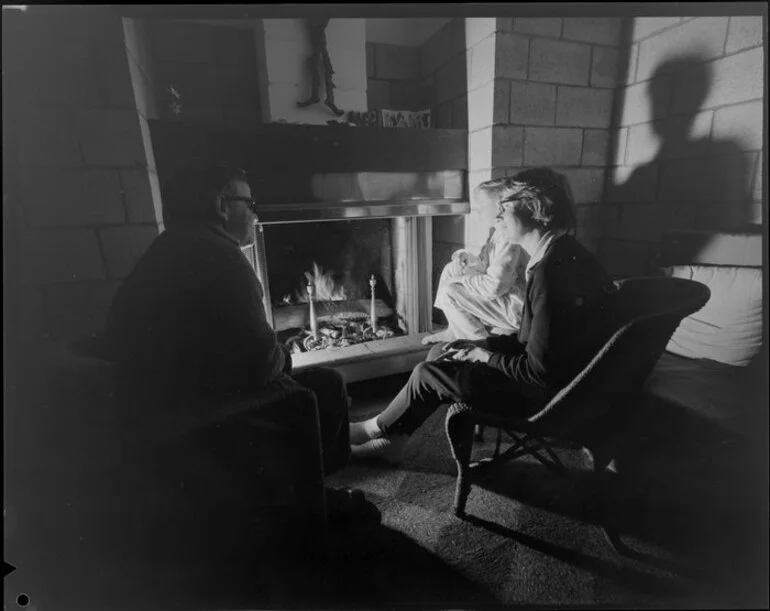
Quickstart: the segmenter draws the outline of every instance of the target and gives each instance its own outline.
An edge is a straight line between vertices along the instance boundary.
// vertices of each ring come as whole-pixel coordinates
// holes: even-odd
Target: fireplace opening
[[[407,334],[409,330],[404,315],[398,311],[396,264],[394,260],[394,235],[392,219],[366,219],[301,223],[273,224],[264,227],[264,241],[273,325],[279,340],[296,353],[346,346]]]

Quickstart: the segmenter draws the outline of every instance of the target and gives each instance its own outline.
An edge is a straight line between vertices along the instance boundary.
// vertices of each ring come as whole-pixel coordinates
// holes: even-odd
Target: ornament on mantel
[[[311,72],[311,96],[307,100],[297,102],[298,108],[304,108],[320,102],[320,71],[323,70],[326,93],[325,105],[331,110],[333,114],[339,117],[343,115],[344,111],[338,108],[335,103],[333,91],[335,86],[331,77],[334,73],[327,47],[326,30],[329,20],[328,18],[323,19],[318,18],[305,20],[309,33],[312,53],[306,61]]]

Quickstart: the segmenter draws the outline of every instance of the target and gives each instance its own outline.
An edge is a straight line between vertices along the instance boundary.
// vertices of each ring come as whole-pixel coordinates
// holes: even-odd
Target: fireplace
[[[431,328],[432,292],[432,218],[437,215],[456,215],[469,213],[467,197],[467,134],[466,130],[357,128],[276,124],[244,125],[236,131],[201,122],[149,121],[156,166],[161,183],[190,158],[205,158],[246,168],[260,210],[256,244],[244,249],[264,289],[264,309],[279,338],[292,351],[295,370],[319,364],[340,369],[348,382],[410,370],[428,351],[419,341]]]
[[[402,361],[399,365],[391,362],[391,368],[404,369],[413,366],[405,353],[411,353],[420,360],[425,355],[419,339],[431,330],[432,288],[432,216],[462,213],[468,204],[460,199],[420,199],[375,201],[358,201],[345,205],[341,197],[331,207],[327,201],[303,206],[302,210],[290,205],[262,206],[255,245],[245,250],[264,289],[264,307],[278,338],[291,350],[296,367],[324,364],[339,366],[355,361],[362,368],[364,361],[390,353],[397,354]],[[390,176],[389,180],[403,183],[403,177]],[[355,377],[368,377],[364,370]]]

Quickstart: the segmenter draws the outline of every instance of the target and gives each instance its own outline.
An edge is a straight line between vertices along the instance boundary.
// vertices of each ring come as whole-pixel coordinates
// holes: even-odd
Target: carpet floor
[[[625,539],[639,554],[631,559],[617,554],[609,547],[596,523],[596,493],[588,459],[577,447],[557,449],[569,473],[555,476],[534,459],[517,459],[490,471],[479,485],[474,485],[467,506],[468,519],[460,520],[452,512],[456,470],[444,432],[445,407],[440,409],[411,437],[405,460],[395,469],[355,464],[329,478],[328,485],[360,487],[382,513],[382,530],[405,536],[409,546],[394,554],[377,536],[355,544],[346,564],[362,567],[358,592],[336,602],[374,605],[497,606],[501,607],[582,605],[616,607],[716,608],[767,607],[767,495],[758,488],[757,473],[746,473],[741,461],[680,460],[687,452],[686,444],[679,444],[679,458],[659,449],[644,464],[626,468],[633,485],[617,478],[613,507]],[[352,420],[362,420],[380,411],[403,380],[395,379],[351,393],[356,401]],[[476,443],[474,458],[492,455],[494,431],[486,431],[486,441]]]

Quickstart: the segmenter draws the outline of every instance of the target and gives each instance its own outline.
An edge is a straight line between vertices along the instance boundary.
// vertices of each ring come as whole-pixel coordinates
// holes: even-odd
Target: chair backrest
[[[618,281],[618,290],[611,296],[609,328],[610,337],[592,359],[565,388],[555,395],[542,410],[529,419],[533,422],[546,422],[558,426],[560,421],[566,426],[572,426],[578,421],[592,421],[603,416],[602,410],[611,409],[609,397],[637,393],[653,369],[681,320],[704,306],[710,295],[709,288],[698,282],[677,278],[655,277],[640,277]]]

